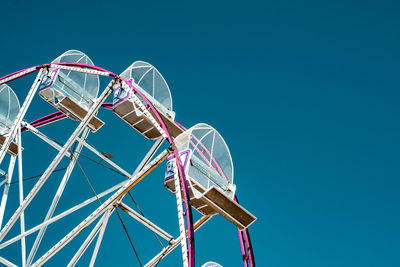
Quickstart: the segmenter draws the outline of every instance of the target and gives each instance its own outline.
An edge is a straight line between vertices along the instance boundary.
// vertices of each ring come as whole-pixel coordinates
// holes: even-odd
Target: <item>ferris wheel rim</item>
[[[123,78],[108,70],[94,65],[85,64],[81,63],[65,62],[55,64],[51,63],[39,65],[17,71],[13,73],[7,75],[0,78],[0,85],[1,85],[13,80],[18,79],[27,75],[33,73],[42,69],[47,69],[53,66],[57,66],[57,65],[73,67],[88,68],[105,73],[97,73],[97,75],[107,76],[123,82],[127,86],[128,86],[141,96],[153,111],[159,121],[159,122],[167,137],[167,138],[173,149],[174,154],[177,159],[177,164],[179,175],[180,180],[183,186],[183,193],[185,199],[186,213],[188,213],[186,217],[186,221],[188,230],[187,232],[188,244],[189,247],[188,252],[189,262],[191,267],[194,266],[194,236],[192,212],[189,193],[188,189],[188,185],[183,168],[182,163],[179,156],[179,152],[175,146],[172,138],[164,121],[160,115],[158,111],[153,105],[146,97],[146,96],[135,87]]]
[[[96,71],[95,75],[110,77],[121,82],[127,86],[128,86],[142,97],[155,114],[160,124],[166,135],[168,141],[172,146],[174,155],[177,163],[179,178],[183,186],[183,194],[185,198],[186,209],[189,214],[186,218],[187,226],[188,230],[187,234],[189,249],[188,248],[189,262],[190,266],[194,267],[194,239],[193,220],[191,212],[190,195],[189,197],[187,179],[184,172],[182,163],[179,156],[179,152],[175,146],[173,139],[163,119],[160,115],[158,110],[154,106],[146,97],[143,93],[142,93],[133,85],[123,78],[108,70],[94,65],[70,62],[61,62],[59,63],[51,63],[33,66],[33,67],[23,69],[4,76],[0,78],[0,85],[1,85],[43,69],[48,69],[52,67],[61,66],[85,69],[90,69]],[[250,266],[254,266],[254,257],[252,254],[252,249],[250,245],[251,256],[250,254],[251,263]],[[187,129],[178,122],[174,121],[178,126],[185,130]],[[250,242],[249,238],[246,237],[246,242]],[[56,112],[48,115],[54,115],[58,113]],[[35,122],[39,121],[43,118],[33,121]],[[72,71],[80,71],[76,69]]]

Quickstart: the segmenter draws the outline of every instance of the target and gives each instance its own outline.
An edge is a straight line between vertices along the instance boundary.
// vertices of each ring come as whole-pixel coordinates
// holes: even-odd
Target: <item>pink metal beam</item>
[[[64,118],[66,117],[66,115],[60,111],[57,111],[57,112],[47,115],[35,120],[30,123],[33,127],[38,127],[46,125]],[[101,106],[106,109],[111,109],[113,108],[113,104],[109,102],[101,104],[103,105]],[[22,131],[24,131],[27,129],[24,127],[22,127]]]
[[[242,256],[244,267],[255,267],[255,262],[253,250],[248,229],[246,229],[242,231],[238,230],[239,237],[241,246]],[[239,202],[236,195],[234,197],[234,201],[236,201],[239,205]]]

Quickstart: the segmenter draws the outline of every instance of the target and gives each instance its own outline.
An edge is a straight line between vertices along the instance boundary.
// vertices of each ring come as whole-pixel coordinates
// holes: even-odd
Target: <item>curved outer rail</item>
[[[242,256],[244,267],[255,267],[255,262],[253,250],[252,246],[249,232],[247,228],[246,229],[242,231],[238,229],[238,232],[241,246]],[[236,195],[234,197],[234,201],[238,203],[239,205],[239,202]]]
[[[53,66],[59,65],[63,66],[70,67],[72,71],[85,72],[83,69],[94,70],[90,73],[97,75],[110,77],[122,81],[137,93],[142,97],[155,114],[159,122],[162,129],[164,130],[168,140],[171,145],[177,164],[180,181],[183,186],[183,196],[185,200],[185,211],[186,219],[187,235],[189,266],[194,267],[195,265],[194,231],[193,226],[193,219],[187,180],[185,176],[183,165],[179,156],[179,152],[176,147],[165,123],[155,107],[152,104],[141,92],[126,80],[112,72],[103,68],[92,65],[77,63],[61,62],[63,63],[51,64],[43,64],[20,70],[2,77],[0,79],[0,85],[1,85],[43,69],[48,69]],[[239,231],[244,266],[254,267],[255,265],[253,253],[249,234],[247,229],[243,231]],[[58,111],[31,122],[31,126],[38,127],[51,123],[66,117],[67,116],[60,111]],[[107,109],[112,109],[112,103],[102,103],[102,106]],[[183,129],[186,130],[182,125],[175,121],[175,123]],[[235,197],[235,201],[237,201],[236,196]],[[23,127],[22,130],[26,130]]]

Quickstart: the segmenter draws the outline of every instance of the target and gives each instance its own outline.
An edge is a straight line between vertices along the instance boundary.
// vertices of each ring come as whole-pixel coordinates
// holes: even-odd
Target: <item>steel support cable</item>
[[[96,198],[100,204],[101,205],[102,203],[93,187],[90,181],[84,171],[78,160],[75,157],[76,162],[78,165],[81,171],[90,187],[96,197]]]
[[[99,165],[117,173],[118,174],[128,179],[130,178],[126,176],[126,175],[117,170],[102,163],[94,159],[79,152],[78,154],[94,162]],[[128,190],[128,193],[131,199],[135,205],[140,214],[145,218],[147,218],[146,217],[135,200],[134,199],[130,192]],[[162,247],[163,248],[165,248],[161,241],[155,232],[150,229]],[[91,146],[98,150],[95,146],[91,144]],[[79,166],[79,162],[77,160],[77,162]],[[55,142],[57,141],[52,140]],[[72,153],[71,154],[72,156]],[[82,168],[81,169],[82,171]]]
[[[117,209],[116,210],[119,218],[123,227],[132,247],[140,265],[141,266],[143,266],[135,248],[124,223],[123,222],[121,217]],[[80,169],[86,180],[99,203],[102,204],[102,203],[92,185],[90,181],[79,162],[77,158],[75,158],[76,162],[78,165]],[[92,160],[99,164],[100,165],[112,170],[120,174],[125,177],[125,175],[124,175],[116,170],[115,170],[96,161],[87,156],[86,155],[87,158]],[[143,213],[138,206],[136,202],[133,198],[129,191],[129,194],[138,209],[142,215],[144,217]],[[24,181],[40,177],[42,174],[27,178],[24,179]],[[75,147],[73,149],[69,149],[71,153],[71,159],[74,157],[73,154]],[[67,167],[63,167],[65,168],[58,169],[53,172],[61,171],[67,169]],[[156,237],[159,241],[162,247],[163,246],[164,247],[158,237],[156,235]],[[17,183],[19,181],[15,181],[10,183],[11,184]],[[60,143],[52,139],[51,140],[53,141],[59,144],[61,144]]]
[[[188,188],[187,181],[184,172],[182,163],[179,156],[179,152],[175,146],[171,136],[169,133],[168,128],[156,109],[150,101],[136,88],[121,77],[105,69],[92,65],[78,63],[62,62],[64,63],[50,64],[45,64],[18,71],[0,78],[0,85],[27,75],[43,68],[48,68],[52,66],[63,66],[64,69],[70,69],[71,71],[93,73],[93,74],[110,77],[121,80],[138,94],[145,100],[156,116],[162,129],[164,130],[169,142],[172,146],[178,169],[180,180],[183,186],[183,193],[185,201],[186,211],[184,215],[186,216],[187,222],[188,247],[189,263],[191,267],[193,267],[195,263],[194,258],[194,242],[193,219]]]
[[[130,236],[124,223],[118,211],[118,209],[115,209],[118,215],[120,221],[128,238],[135,255],[141,267],[143,266],[141,262],[138,254]],[[91,188],[96,197],[100,204],[101,205],[102,203],[92,185],[91,184],[89,179],[85,173],[77,158],[75,158],[76,162],[78,165],[81,171],[85,177],[87,182]],[[128,192],[133,201],[144,218],[144,216],[142,212],[138,206],[136,202],[131,195],[130,192]],[[154,232],[155,231],[152,231],[162,246],[164,247],[159,239]],[[71,157],[73,157],[73,154],[71,150]],[[103,166],[103,164],[99,163],[97,164],[99,164]],[[126,175],[121,174],[124,176]]]
[[[124,223],[118,211],[118,209],[115,209],[118,215],[120,221],[126,234],[128,238],[135,255],[141,267],[143,266],[141,262],[138,254],[130,236]],[[95,190],[91,184],[89,179],[85,173],[77,158],[75,158],[76,162],[78,165],[81,171],[85,177],[88,184],[95,195],[97,199],[101,206],[102,203],[97,194]],[[74,157],[72,151],[71,152],[71,156]]]
[[[112,171],[126,178],[130,178],[128,177],[124,174],[117,170],[104,164],[103,164],[100,162],[84,154],[80,153],[78,154],[80,155],[99,165]]]
[[[44,173],[37,175],[26,178],[23,179],[23,181],[31,180],[37,178],[42,177],[40,176]],[[53,173],[56,172],[62,171],[67,169],[67,167],[62,167],[64,168],[57,169],[53,171]],[[10,184],[14,184],[19,182],[17,181],[12,181],[14,182],[10,182]]]
[[[113,168],[103,164],[100,162],[85,155],[81,153],[78,153],[82,156],[94,162],[99,165],[108,169],[126,178],[130,178],[128,177],[119,171]],[[146,217],[135,200],[134,201],[133,197],[129,191],[128,192],[128,193],[131,199],[135,205],[137,209],[142,216],[146,218]],[[165,248],[161,241],[155,232],[151,230],[155,237],[163,248]]]
[[[100,162],[94,159],[79,152],[78,154],[94,162],[99,165],[108,169],[126,178],[130,178],[124,174],[119,171]],[[84,175],[94,194],[97,195],[85,173],[82,167],[78,161],[78,159],[76,159],[76,161],[83,174]],[[137,203],[133,198],[133,197],[129,191],[128,193],[129,195],[138,210],[142,216],[146,218],[144,214]],[[161,241],[155,232],[151,230],[155,237],[163,248],[165,248]],[[77,143],[75,143],[73,148],[69,150],[71,154],[71,160],[73,157],[73,155],[75,151]],[[61,146],[63,145],[59,142],[49,137],[48,136],[49,139],[58,144]],[[101,202],[97,196],[97,199],[100,203],[101,205]],[[66,166],[65,168],[59,170],[63,170],[67,168]],[[41,176],[37,176],[35,177],[39,177]]]
[[[115,209],[121,223],[126,234],[126,235],[128,238],[132,248],[135,254],[140,266],[143,267],[143,266],[140,259],[138,254],[135,248],[135,246],[134,246],[131,238],[123,221],[118,211],[118,209]]]
[[[141,267],[143,266],[141,262],[138,254],[133,243],[131,238],[123,221],[118,211],[118,209],[115,209],[118,215],[120,221],[126,234],[128,238],[135,255]],[[94,189],[90,182],[90,181],[84,171],[77,159],[76,157],[75,159],[78,165],[86,179],[86,180],[91,188],[96,197],[100,204],[101,205],[102,203]],[[71,155],[73,155],[72,152]]]
[[[101,166],[102,166],[115,172],[125,177],[127,177],[126,176],[117,170],[116,170],[101,163],[91,158],[80,153],[79,154],[93,161]],[[145,216],[137,203],[133,198],[130,192],[128,192],[129,195],[132,200],[140,213],[144,218]],[[85,174],[77,159],[76,163],[77,162],[88,183],[92,189],[92,190],[96,195],[96,193],[91,184],[89,180]],[[151,230],[155,237],[163,248],[165,248],[161,241],[154,231]],[[101,205],[101,202],[98,198],[98,200],[100,203]],[[136,255],[136,252],[135,253]]]
[[[117,173],[118,174],[126,178],[130,178],[124,174],[117,170],[104,164],[81,153],[78,153],[82,156],[94,162],[99,165]],[[130,192],[128,192],[129,195],[131,199],[135,205],[137,209],[142,216],[146,218],[146,217],[135,200],[134,199]],[[151,230],[155,237],[163,248],[165,248],[161,241],[155,232]]]
[[[146,218],[144,214],[137,203],[134,199],[129,190],[128,193],[131,199],[135,205],[141,215],[145,218]],[[165,247],[162,243],[158,236],[154,231],[150,229],[155,237],[158,241],[161,246],[163,247],[161,248],[165,248]]]

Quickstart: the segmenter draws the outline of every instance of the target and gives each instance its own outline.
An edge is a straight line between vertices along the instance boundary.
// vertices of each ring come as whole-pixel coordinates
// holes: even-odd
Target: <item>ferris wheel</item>
[[[244,266],[255,266],[255,263],[248,228],[257,218],[238,203],[236,195],[233,163],[229,149],[219,132],[207,124],[199,123],[187,129],[176,121],[169,86],[159,71],[148,62],[136,61],[119,75],[94,65],[88,55],[76,50],[68,50],[50,63],[24,69],[0,78],[0,253],[0,262],[7,266],[45,266],[53,256],[63,253],[63,248],[70,243],[76,244],[75,252],[71,258],[65,258],[65,266],[75,266],[84,254],[90,254],[90,267],[95,264],[110,217],[115,212],[124,226],[120,213],[124,213],[146,227],[160,240],[164,239],[166,245],[146,263],[140,266],[156,266],[180,245],[183,265],[193,267],[195,263],[195,251],[194,232],[219,214],[237,227]],[[170,218],[179,230],[179,234],[175,237],[153,221],[148,219],[136,204],[136,209],[127,204],[125,197],[131,195],[137,185],[163,162],[165,169],[164,186],[175,197],[177,215]],[[99,109],[111,110],[125,127],[113,130],[118,135],[120,131],[134,128],[127,134],[141,136],[153,144],[134,167],[121,166],[110,154],[101,152],[91,140],[102,133],[108,126]],[[96,189],[95,181],[89,179],[79,161],[80,157],[86,157],[100,166],[113,171],[124,178],[120,181],[102,181],[102,191]],[[60,200],[73,181],[74,169],[80,169],[91,189],[91,197],[83,199],[79,196],[78,189],[74,191],[76,201],[68,205],[60,205]],[[32,146],[38,151],[50,148],[54,151],[54,157],[49,155],[49,162],[40,160],[45,170],[27,185],[24,166],[36,164],[37,158],[25,156],[29,155]],[[32,74],[38,72],[24,100],[20,101],[12,89],[13,81]],[[47,233],[50,226],[61,222],[67,232],[61,236]],[[53,110],[50,114],[28,121],[35,104],[41,110]],[[19,261],[11,260],[5,251],[18,251]],[[78,221],[69,220],[70,215],[78,213],[85,216]],[[58,141],[53,131],[62,132],[65,141]],[[44,211],[45,216],[32,216],[37,209]],[[101,81],[108,79],[108,86],[100,90]],[[210,261],[201,266],[222,266]],[[39,193],[45,191],[49,200],[44,200]],[[82,151],[89,151],[93,157],[86,156]],[[62,177],[58,180],[52,178],[56,173]],[[61,161],[67,163],[64,168],[60,168]],[[50,245],[43,253],[43,244]],[[50,183],[54,186],[50,189],[46,186]],[[34,242],[25,242],[28,237]]]

